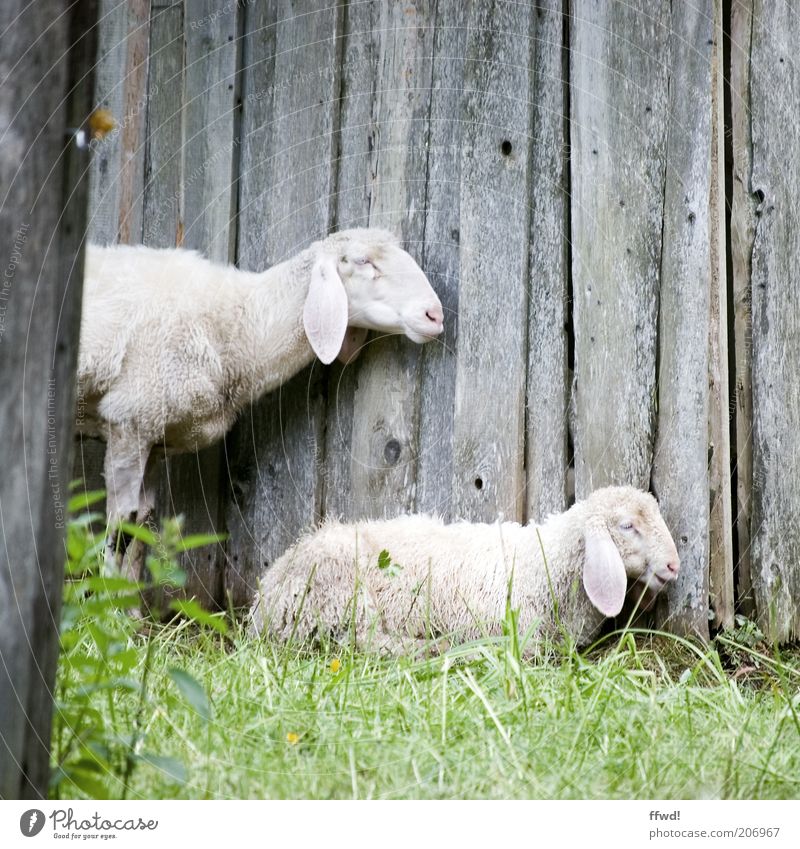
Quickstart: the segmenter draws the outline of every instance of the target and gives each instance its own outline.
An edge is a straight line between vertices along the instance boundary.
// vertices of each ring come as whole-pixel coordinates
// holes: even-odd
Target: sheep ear
[[[590,600],[596,609],[608,617],[616,616],[622,608],[627,587],[627,579],[623,562],[607,528],[601,523],[587,525],[585,533],[585,558],[583,574],[583,586]]]
[[[348,327],[343,340],[342,345],[336,359],[346,365],[355,361],[359,356],[366,340],[368,330],[363,328]]]
[[[306,335],[314,352],[323,363],[330,364],[341,350],[347,328],[348,314],[348,303],[346,291],[339,275],[335,258],[330,255],[323,255],[312,267],[310,284],[303,311],[303,322]]]

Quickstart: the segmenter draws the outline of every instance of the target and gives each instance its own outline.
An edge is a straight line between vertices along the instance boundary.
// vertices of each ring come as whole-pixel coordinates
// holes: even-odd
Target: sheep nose
[[[679,571],[679,564],[676,560],[675,562],[668,562],[666,565],[667,570],[673,575],[677,575]]]
[[[439,333],[443,332],[443,310],[441,306],[436,305],[428,309],[425,314],[427,319],[431,322],[437,325],[434,332]]]

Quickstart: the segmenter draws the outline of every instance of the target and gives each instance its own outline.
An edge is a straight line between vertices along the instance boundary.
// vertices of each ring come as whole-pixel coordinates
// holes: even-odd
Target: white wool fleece
[[[597,634],[604,619],[619,612],[629,583],[655,594],[678,574],[679,561],[673,540],[651,495],[629,487],[606,487],[540,525],[455,523],[448,525],[433,516],[413,515],[390,520],[349,523],[329,522],[291,547],[262,575],[250,618],[251,635],[268,634],[279,639],[310,640],[324,635],[339,639],[354,637],[358,646],[400,652],[416,641],[443,635],[457,641],[501,632],[510,586],[512,607],[519,611],[519,630],[554,631],[556,604],[561,624],[584,646]]]

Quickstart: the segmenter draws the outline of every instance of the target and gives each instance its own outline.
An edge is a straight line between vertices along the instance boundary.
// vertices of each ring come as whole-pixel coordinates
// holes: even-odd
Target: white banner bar
[[[0,802],[0,847],[12,847],[93,842],[124,846],[168,847],[175,849],[221,846],[227,849],[256,847],[343,849],[420,849],[424,847],[476,849],[585,846],[593,849],[698,846],[772,848],[800,846],[800,802],[796,801],[660,801],[385,801],[363,802],[331,801],[260,801]]]

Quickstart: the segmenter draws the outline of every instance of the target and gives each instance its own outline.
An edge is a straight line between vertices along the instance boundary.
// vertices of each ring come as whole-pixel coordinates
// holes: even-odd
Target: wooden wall
[[[629,482],[656,492],[681,554],[684,570],[660,603],[658,622],[675,631],[706,636],[709,626],[731,626],[736,602],[776,638],[800,635],[799,501],[800,336],[795,332],[798,254],[794,181],[798,134],[787,133],[800,98],[791,60],[800,43],[795,19],[765,3],[706,0],[690,7],[661,0],[614,3],[568,0],[437,2],[433,0],[273,0],[221,4],[105,1],[96,100],[118,114],[122,126],[96,160],[93,239],[188,245],[249,269],[264,269],[337,228],[372,225],[392,228],[427,272],[445,307],[446,332],[439,342],[420,348],[401,338],[374,340],[354,366],[313,366],[244,413],[222,447],[164,464],[161,510],[185,513],[191,530],[227,530],[228,542],[193,555],[191,589],[209,603],[246,604],[257,574],[306,528],[327,514],[351,518],[424,510],[473,519],[536,519],[609,482]]]
[[[0,548],[0,799],[48,799],[50,772],[49,750],[64,574],[65,536],[72,460],[75,387],[82,288],[83,250],[88,195],[89,150],[75,134],[89,116],[96,41],[97,4],[92,0],[27,2],[11,0],[0,7],[4,62],[13,70],[0,87],[0,182],[3,186],[0,225],[5,238],[0,293],[0,421],[4,438],[0,444],[0,524],[3,544]]]

